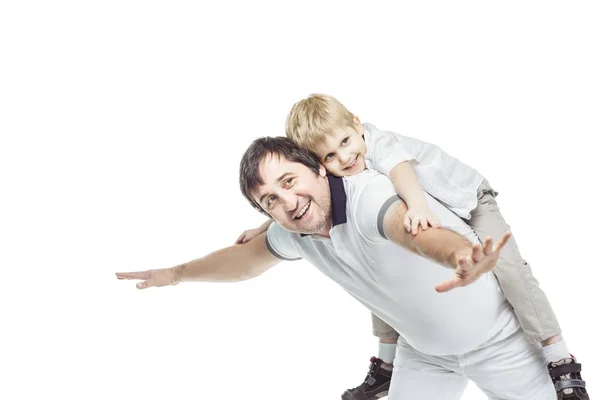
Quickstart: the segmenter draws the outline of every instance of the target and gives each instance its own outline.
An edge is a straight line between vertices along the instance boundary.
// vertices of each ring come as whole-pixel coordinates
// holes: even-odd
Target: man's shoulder
[[[299,233],[290,231],[282,227],[281,225],[274,221],[268,228],[268,235],[275,235],[280,238],[284,238],[290,241],[295,241],[302,237]]]
[[[293,260],[304,259],[308,260],[312,263],[317,262],[322,258],[324,249],[324,241],[319,239],[312,235],[307,235],[289,231],[274,222],[268,227],[267,242],[267,246],[271,252],[280,258],[287,260]]]
[[[382,209],[389,206],[398,200],[393,184],[387,176],[376,171],[370,170],[366,170],[359,174],[344,178],[347,196],[347,213],[350,224],[356,225],[356,228],[364,232],[370,231],[380,218]]]
[[[358,196],[365,190],[367,190],[374,195],[381,193],[394,193],[394,188],[393,184],[389,178],[383,174],[375,170],[366,170],[358,174],[344,177],[344,183],[348,199],[352,198],[355,202]]]
[[[303,257],[300,251],[300,247],[298,246],[300,234],[288,231],[276,222],[274,222],[268,227],[266,238],[266,247],[277,257],[284,260],[296,260]]]
[[[276,222],[274,222],[268,227],[267,241],[271,237],[281,243],[291,246],[298,251],[312,252],[316,246],[317,241],[313,240],[314,236],[310,234],[304,234],[287,230]]]

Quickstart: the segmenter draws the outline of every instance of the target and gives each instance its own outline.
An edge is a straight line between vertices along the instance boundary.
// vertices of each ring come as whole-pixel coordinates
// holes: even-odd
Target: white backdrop
[[[243,199],[237,186],[239,158],[250,142],[258,136],[282,135],[285,115],[294,102],[315,91],[334,95],[364,121],[436,144],[484,174],[500,194],[498,201],[524,254],[549,297],[562,324],[569,349],[581,360],[592,396],[599,394],[600,354],[593,328],[599,302],[593,298],[600,265],[597,255],[598,205],[596,140],[600,130],[599,6],[595,1],[414,2],[246,1],[118,1],[92,2],[3,2],[0,6],[0,94],[1,260],[0,398],[16,400],[58,396],[62,399],[338,399],[345,388],[361,383],[370,357],[377,353],[368,311],[306,262],[282,263],[256,280],[232,284],[183,284],[175,287],[138,291],[133,282],[117,281],[113,272],[169,267],[231,244],[242,231],[264,221]],[[464,399],[485,399],[477,387],[469,386]]]

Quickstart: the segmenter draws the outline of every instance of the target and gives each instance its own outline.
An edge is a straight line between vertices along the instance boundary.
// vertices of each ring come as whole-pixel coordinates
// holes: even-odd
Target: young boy
[[[316,153],[329,173],[336,176],[356,175],[366,168],[377,170],[391,178],[397,192],[409,207],[404,222],[406,231],[418,234],[418,229],[439,228],[438,221],[427,205],[423,192],[427,192],[467,222],[482,241],[489,235],[496,241],[510,228],[500,214],[495,198],[497,194],[478,172],[447,154],[434,145],[387,131],[381,131],[371,124],[363,124],[335,98],[327,95],[315,94],[296,103],[289,113],[286,124],[286,135],[302,146]],[[512,306],[526,334],[533,340],[541,343],[548,363],[548,369],[556,388],[558,400],[589,399],[580,372],[582,367],[568,351],[557,320],[546,296],[533,276],[529,265],[521,256],[513,236],[506,245],[494,272],[508,301]],[[398,335],[392,328],[373,314],[373,333],[380,338],[379,356],[371,358],[371,365],[366,379],[360,386],[347,390],[341,398],[345,400],[358,400],[377,399],[387,394]],[[246,242],[267,229],[272,221],[267,221],[258,228],[246,231],[238,238],[237,243]],[[453,289],[451,284],[435,288],[441,292]]]

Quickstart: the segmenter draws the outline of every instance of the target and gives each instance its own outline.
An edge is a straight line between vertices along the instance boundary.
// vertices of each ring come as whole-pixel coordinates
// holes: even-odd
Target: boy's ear
[[[355,126],[355,127],[359,132],[362,131],[362,124],[357,116],[354,116],[353,118],[353,122]]]

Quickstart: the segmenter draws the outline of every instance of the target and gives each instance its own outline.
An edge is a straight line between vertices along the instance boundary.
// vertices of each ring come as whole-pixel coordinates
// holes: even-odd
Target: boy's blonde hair
[[[311,94],[310,96],[294,104],[286,120],[286,136],[301,146],[314,151],[317,146],[325,139],[327,135],[331,135],[334,129],[349,126],[353,127],[354,123],[355,117],[346,107],[333,97],[325,94]]]

